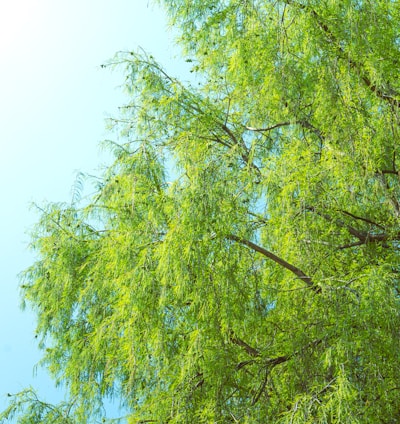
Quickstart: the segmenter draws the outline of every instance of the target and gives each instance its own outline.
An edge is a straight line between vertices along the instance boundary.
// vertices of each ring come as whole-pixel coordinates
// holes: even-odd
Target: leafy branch
[[[246,239],[245,239],[232,234],[227,236],[228,239],[239,243],[246,246],[270,259],[274,262],[296,275],[296,277],[305,282],[307,286],[317,293],[321,292],[321,288],[315,284],[311,277],[304,273],[302,270],[286,261],[273,253],[258,245]]]

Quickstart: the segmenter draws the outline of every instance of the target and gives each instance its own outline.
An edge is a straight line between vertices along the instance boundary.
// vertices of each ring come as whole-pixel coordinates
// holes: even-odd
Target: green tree
[[[195,76],[192,84],[180,82],[143,52],[118,54],[110,65],[124,69],[128,102],[112,124],[122,141],[109,144],[116,159],[96,185],[96,192],[89,200],[69,205],[52,204],[45,207],[31,239],[39,258],[24,274],[23,299],[36,311],[44,364],[58,383],[66,385],[81,423],[100,415],[103,398],[117,398],[127,410],[129,423],[396,423],[400,421],[400,312],[399,297],[400,187],[399,183],[400,31],[400,3],[396,0],[169,0],[164,2],[172,23],[179,31],[183,54]]]

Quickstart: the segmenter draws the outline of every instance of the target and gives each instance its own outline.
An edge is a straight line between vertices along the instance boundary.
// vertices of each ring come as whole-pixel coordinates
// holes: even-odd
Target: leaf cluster
[[[399,244],[400,240],[399,131],[400,86],[396,73],[400,54],[398,39],[399,5],[396,1],[201,0],[172,0],[164,3],[173,24],[180,28],[184,55],[203,82],[196,88],[171,76],[153,57],[141,51],[118,53],[109,65],[123,70],[128,102],[110,123],[123,142],[108,142],[116,158],[97,183],[95,195],[83,204],[77,195],[72,205],[51,204],[44,208],[31,240],[39,259],[23,274],[23,298],[37,312],[39,340],[44,352],[43,361],[59,384],[66,384],[84,423],[99,415],[105,398],[117,399],[129,413],[128,422],[191,423],[340,423],[397,422],[399,418]]]

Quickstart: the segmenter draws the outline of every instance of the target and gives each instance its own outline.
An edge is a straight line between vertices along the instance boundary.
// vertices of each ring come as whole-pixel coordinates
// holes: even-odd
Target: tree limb
[[[370,224],[380,228],[385,231],[385,227],[367,218],[362,217],[358,216],[346,211],[342,210],[340,210],[340,212],[354,219],[363,221]]]
[[[252,347],[242,340],[235,335],[233,331],[231,331],[230,334],[230,341],[235,344],[239,346],[244,348],[244,349],[250,356],[254,357],[258,357],[260,356],[260,352],[256,349]]]
[[[246,130],[256,132],[268,132],[281,127],[293,125],[299,125],[304,128],[309,130],[314,133],[322,140],[323,140],[323,136],[320,130],[312,125],[309,121],[302,119],[299,120],[291,122],[290,121],[282,122],[273,125],[269,127],[261,128],[257,128],[253,127],[245,126]]]
[[[307,286],[313,290],[317,293],[321,292],[321,288],[316,285],[313,281],[311,277],[307,275],[300,269],[284,260],[273,253],[254,243],[250,241],[231,234],[226,237],[233,241],[240,243],[265,256],[284,268],[290,271],[307,284]]]
[[[338,227],[345,228],[351,235],[359,240],[358,242],[347,244],[337,248],[340,249],[345,249],[351,247],[357,246],[370,243],[381,243],[392,240],[396,240],[400,239],[400,233],[393,234],[383,233],[376,234],[369,232],[365,231],[361,231],[347,224],[339,219],[335,219],[326,213],[322,213],[318,211],[313,207],[307,207],[306,210],[313,212],[330,222],[335,223]],[[365,218],[360,217],[341,210],[340,212],[345,214],[355,219],[359,219],[368,223],[382,227],[378,224]],[[383,247],[390,247],[386,244],[383,244]]]
[[[272,130],[278,128],[285,126],[288,126],[294,123],[289,121],[288,122],[284,122],[278,123],[269,127],[263,128],[257,128],[246,126],[245,125],[246,130],[250,131],[259,132],[267,132]]]

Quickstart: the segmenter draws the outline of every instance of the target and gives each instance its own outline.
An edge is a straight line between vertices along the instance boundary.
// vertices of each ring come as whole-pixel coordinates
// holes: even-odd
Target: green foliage
[[[7,394],[11,399],[10,403],[7,409],[0,414],[0,418],[1,422],[8,422],[16,416],[18,424],[52,423],[57,424],[73,424],[77,422],[72,418],[74,407],[73,401],[70,403],[64,402],[56,406],[46,403],[39,399],[34,389],[28,388],[17,394]]]
[[[187,423],[395,423],[400,420],[399,371],[400,362],[399,247],[400,238],[399,131],[400,83],[398,78],[400,5],[396,0],[363,1],[171,0],[164,2],[172,23],[180,29],[184,55],[201,82],[196,88],[169,75],[153,58],[142,52],[119,53],[109,65],[124,69],[128,102],[112,124],[122,140],[121,144],[109,143],[116,159],[98,182],[92,199],[67,205],[53,204],[44,208],[31,240],[39,259],[24,273],[23,298],[37,313],[43,361],[59,384],[66,384],[82,423],[101,415],[104,398],[118,399],[129,412],[128,422]]]

